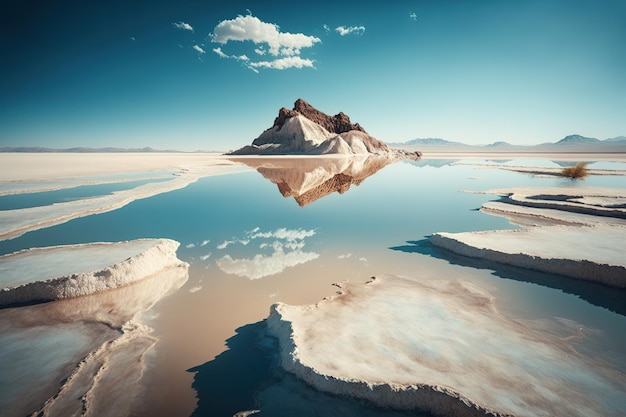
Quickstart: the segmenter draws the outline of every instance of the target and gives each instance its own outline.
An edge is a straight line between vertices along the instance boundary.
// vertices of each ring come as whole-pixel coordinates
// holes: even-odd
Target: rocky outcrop
[[[329,116],[313,107],[303,99],[299,98],[294,104],[293,111],[283,107],[280,109],[278,117],[275,119],[273,127],[281,128],[284,123],[288,118],[296,116],[300,114],[323,127],[329,132],[339,134],[353,130],[366,132],[358,123],[352,124],[348,116],[341,112],[334,116]]]
[[[383,142],[372,137],[357,123],[352,123],[347,115],[341,112],[334,116],[330,116],[318,110],[302,99],[298,99],[295,103],[293,109],[281,108],[271,128],[265,131],[249,145],[230,153],[230,155],[316,155],[339,154],[364,154],[389,155],[418,158],[422,155],[418,152],[408,152],[391,149]]]

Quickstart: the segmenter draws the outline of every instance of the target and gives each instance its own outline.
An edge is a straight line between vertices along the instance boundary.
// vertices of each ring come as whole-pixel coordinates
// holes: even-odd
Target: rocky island
[[[335,154],[352,155],[356,154],[379,155],[407,158],[419,158],[422,153],[391,149],[386,143],[372,137],[357,123],[351,123],[350,118],[343,112],[330,116],[316,109],[300,97],[294,104],[293,109],[281,108],[272,126],[266,130],[250,144],[228,154],[231,155],[326,155]]]

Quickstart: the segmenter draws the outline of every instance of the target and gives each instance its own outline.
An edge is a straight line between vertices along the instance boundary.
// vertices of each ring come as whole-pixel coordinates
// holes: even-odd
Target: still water
[[[462,192],[526,186],[608,186],[626,188],[626,176],[589,177],[582,182],[544,178],[481,166],[472,166],[441,160],[402,161],[378,169],[375,174],[360,180],[358,184],[342,185],[341,192],[329,192],[304,204],[282,194],[286,185],[277,186],[267,169],[201,179],[183,189],[136,201],[116,211],[80,218],[50,228],[34,231],[12,240],[0,242],[0,254],[35,247],[155,237],[181,241],[177,256],[190,264],[189,280],[173,295],[163,300],[146,315],[160,341],[150,356],[142,414],[153,416],[230,416],[240,411],[262,409],[258,415],[358,415],[389,416],[402,414],[370,409],[367,405],[318,393],[273,366],[273,340],[263,337],[260,330],[272,304],[279,301],[291,304],[314,303],[334,293],[331,283],[346,280],[364,281],[378,274],[389,273],[429,280],[456,278],[476,282],[495,295],[498,307],[506,314],[520,320],[568,319],[593,330],[596,337],[583,349],[605,357],[617,370],[626,371],[626,325],[624,292],[513,268],[497,268],[447,255],[425,245],[425,239],[435,231],[457,232],[518,228],[505,219],[476,211],[482,204],[498,196]],[[506,161],[513,165],[559,166],[552,161]],[[609,169],[626,169],[626,164],[611,163]],[[6,205],[14,204],[7,196]]]

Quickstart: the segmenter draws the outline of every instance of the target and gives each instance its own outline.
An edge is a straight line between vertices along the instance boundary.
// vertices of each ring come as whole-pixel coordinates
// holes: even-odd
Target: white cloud
[[[261,68],[275,69],[282,70],[292,68],[296,68],[300,69],[306,67],[310,67],[314,69],[313,60],[309,59],[304,59],[298,56],[280,58],[270,61],[263,61],[251,62],[247,65],[252,69]]]
[[[412,12],[408,14],[410,15],[409,16],[410,20],[416,21],[417,20],[417,16],[416,13]]]
[[[189,24],[181,21],[181,22],[172,23],[174,24],[172,25],[178,29],[185,30],[189,31],[194,32],[194,31],[193,27]]]
[[[330,27],[326,24],[324,24],[323,27],[326,32],[330,32],[331,31]]]
[[[212,254],[210,253],[207,254],[202,256],[199,258],[203,261],[207,260]]]
[[[206,239],[208,240],[204,240],[201,244],[200,246],[203,247],[207,245],[209,242],[210,244],[210,240]]]
[[[353,255],[350,253],[346,254],[340,254],[338,257],[338,259],[347,259],[351,257]]]
[[[255,46],[253,50],[256,55],[263,56],[268,54],[276,58],[274,59],[258,61],[251,60],[247,55],[230,55],[223,51],[221,46],[212,50],[221,57],[233,59],[243,62],[246,67],[258,73],[258,68],[263,68],[283,70],[290,68],[297,68],[314,67],[313,60],[300,58],[301,50],[305,48],[309,48],[322,41],[318,38],[300,33],[281,32],[279,26],[275,24],[264,22],[250,14],[244,16],[240,15],[234,19],[224,20],[217,24],[210,35],[212,42],[224,45],[232,41],[247,42],[252,42]]]
[[[243,62],[249,61],[249,58],[245,55],[235,56],[237,55],[228,55],[223,52],[220,47],[218,47],[213,49],[213,51],[221,57],[224,58],[230,59],[234,59],[240,61],[245,61]]]
[[[214,52],[219,56],[223,58],[230,58],[230,56],[226,54],[222,51],[220,47],[216,47],[218,48],[213,48],[213,52]]]
[[[277,56],[281,54],[285,49],[299,55],[300,49],[313,46],[315,43],[320,42],[319,38],[298,33],[280,32],[278,25],[264,22],[252,15],[243,16],[239,15],[237,18],[220,22],[215,28],[211,36],[213,42],[225,44],[231,41],[251,41],[257,44],[268,44],[270,54]]]
[[[199,291],[203,288],[200,286],[196,286],[189,289],[190,294],[191,293],[194,293]]]
[[[195,244],[193,243],[189,243],[191,244],[188,244],[187,243],[186,248],[194,248],[195,246]]]
[[[196,45],[193,45],[193,49],[197,51],[202,54],[204,54],[205,53],[204,48],[203,50],[200,46]]]
[[[343,26],[339,26],[334,30],[336,31],[342,36],[347,36],[345,35],[351,34],[362,35],[365,31],[365,27],[363,26],[348,26],[350,27]]]

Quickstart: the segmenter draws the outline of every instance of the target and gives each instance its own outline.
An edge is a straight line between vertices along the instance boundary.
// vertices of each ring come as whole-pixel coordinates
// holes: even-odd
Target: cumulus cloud
[[[365,27],[363,26],[339,26],[334,29],[342,36],[345,36],[350,34],[361,35],[365,32]]]
[[[188,244],[184,247],[191,249],[189,248],[194,248],[195,246],[195,244],[194,243],[190,243],[191,244]]]
[[[205,52],[201,47],[197,45],[193,45],[193,49],[197,51],[202,54],[206,53]]]
[[[190,294],[191,293],[194,293],[199,291],[203,288],[200,286],[196,286],[189,289]]]
[[[209,253],[207,254],[202,256],[199,258],[203,261],[207,260],[211,255],[211,253]]]
[[[330,32],[331,31],[330,27],[326,24],[324,24],[323,27],[326,32]]]
[[[224,20],[218,23],[210,35],[212,42],[225,45],[231,42],[251,42],[255,45],[254,52],[261,57],[267,53],[275,59],[258,61],[251,61],[247,55],[236,56],[227,54],[219,47],[212,50],[221,57],[236,59],[243,62],[250,69],[258,73],[258,68],[268,68],[282,70],[289,68],[296,68],[313,67],[313,60],[300,58],[302,48],[309,48],[322,41],[318,38],[300,33],[281,32],[279,26],[273,23],[264,22],[251,14],[244,16],[240,15],[234,19]]]
[[[410,13],[409,14],[409,19],[415,21],[417,20],[417,16],[416,13],[412,12]]]
[[[252,15],[243,16],[239,15],[237,18],[220,22],[214,29],[211,38],[213,42],[225,44],[231,41],[251,41],[257,44],[268,44],[270,54],[277,56],[285,51],[293,51],[286,54],[299,54],[300,49],[313,46],[315,43],[320,42],[319,38],[298,33],[280,32],[278,25],[264,22]]]
[[[204,240],[200,245],[202,247],[206,246],[209,242],[210,244],[210,240],[206,239],[208,240]]]
[[[185,30],[189,31],[194,32],[194,31],[193,27],[189,24],[181,21],[181,22],[172,23],[174,24],[172,25],[178,29]]]
[[[290,68],[296,68],[300,69],[306,67],[314,68],[314,62],[310,59],[304,59],[298,56],[290,57],[282,58],[271,61],[266,61],[252,62],[248,65],[253,69],[260,68],[269,68],[282,70]]]

